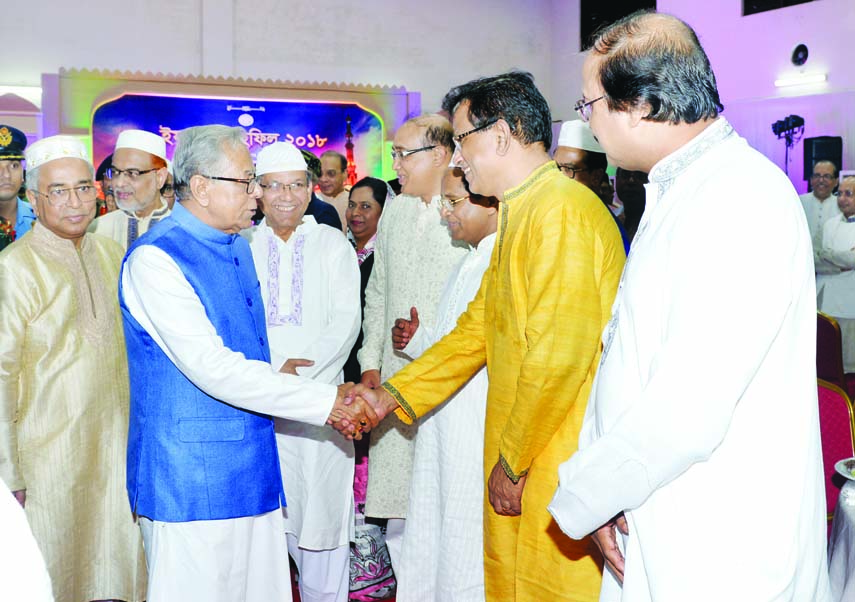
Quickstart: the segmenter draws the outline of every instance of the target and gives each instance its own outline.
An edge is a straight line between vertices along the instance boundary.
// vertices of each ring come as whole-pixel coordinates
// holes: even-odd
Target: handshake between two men
[[[398,404],[392,396],[382,388],[373,389],[361,384],[345,383],[338,386],[338,394],[334,405],[327,422],[341,434],[349,439],[361,439],[362,435],[378,425],[380,421],[397,408]]]

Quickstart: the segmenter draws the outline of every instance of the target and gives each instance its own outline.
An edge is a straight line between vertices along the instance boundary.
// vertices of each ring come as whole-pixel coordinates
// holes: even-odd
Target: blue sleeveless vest
[[[257,515],[274,510],[285,503],[272,418],[229,406],[227,400],[218,400],[203,392],[184,376],[128,311],[120,282],[119,292],[129,364],[131,400],[127,458],[127,486],[131,507],[138,515],[165,522],[224,519]],[[138,246],[151,245],[161,249],[175,261],[201,300],[211,322],[226,346],[252,360],[270,361],[263,308],[258,281],[248,243],[238,235],[225,234],[202,223],[178,203],[171,214],[133,245],[124,259]]]

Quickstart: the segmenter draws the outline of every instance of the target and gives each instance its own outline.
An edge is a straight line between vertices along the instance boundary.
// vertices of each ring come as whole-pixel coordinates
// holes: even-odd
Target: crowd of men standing
[[[354,521],[354,439],[371,436],[365,513],[387,521],[386,541],[402,601],[830,600],[825,563],[825,523],[813,353],[816,295],[809,229],[793,187],[779,169],[748,146],[724,119],[712,68],[692,29],[670,16],[639,12],[601,31],[585,61],[578,121],[564,124],[553,161],[551,109],[528,73],[511,72],[463,83],[444,96],[444,113],[411,118],[396,131],[391,152],[401,195],[369,177],[344,191],[344,162],[332,153],[313,159],[286,142],[269,145],[253,161],[242,129],[216,125],[185,129],[170,163],[161,137],[138,129],[121,132],[104,175],[118,209],[97,218],[96,171],[78,139],[55,135],[27,146],[18,131],[0,126],[0,208],[25,234],[0,253],[0,477],[18,504],[0,504],[0,518],[16,526],[20,571],[0,579],[0,592],[36,600],[61,600],[266,602],[291,599],[290,555],[298,568],[303,601],[346,601]],[[763,553],[735,544],[756,526],[757,504],[769,491],[756,466],[772,461],[786,464],[791,479],[777,484]],[[626,219],[616,220],[605,167],[614,164]],[[26,161],[26,202],[17,197],[22,167]],[[760,274],[743,260],[750,254],[764,265]],[[361,382],[345,383],[346,368]],[[163,197],[171,185],[179,202]]]

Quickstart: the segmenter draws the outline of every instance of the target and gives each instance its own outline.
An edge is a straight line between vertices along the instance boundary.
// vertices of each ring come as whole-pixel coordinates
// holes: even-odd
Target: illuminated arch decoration
[[[181,130],[194,126],[216,124],[241,127],[247,131],[247,139],[253,158],[263,146],[279,141],[290,142],[319,156],[325,151],[334,150],[345,156],[348,130],[352,133],[354,166],[360,177],[368,175],[380,178],[384,177],[384,125],[379,116],[355,103],[264,99],[248,99],[132,94],[125,94],[102,104],[94,110],[92,121],[93,156],[95,164],[111,153],[120,132],[127,129],[141,129],[162,135],[166,143],[167,157],[171,159]]]

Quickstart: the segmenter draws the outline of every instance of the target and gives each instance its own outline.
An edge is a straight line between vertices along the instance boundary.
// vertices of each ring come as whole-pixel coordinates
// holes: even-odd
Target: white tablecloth
[[[829,541],[829,573],[833,602],[848,602],[855,601],[855,481],[847,481],[841,491],[835,511],[831,535]]]

